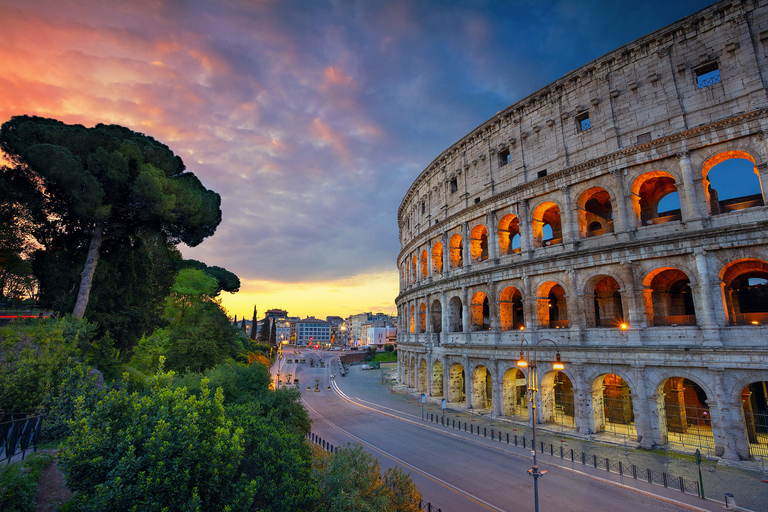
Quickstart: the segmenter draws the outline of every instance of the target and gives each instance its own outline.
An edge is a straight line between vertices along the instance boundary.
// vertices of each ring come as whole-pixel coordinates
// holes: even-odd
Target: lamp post
[[[537,375],[537,347],[543,342],[550,342],[554,344],[556,349],[556,360],[552,365],[553,370],[561,370],[565,368],[562,362],[561,363],[559,348],[556,342],[550,339],[540,339],[533,347],[534,358],[531,363],[530,355],[531,347],[527,340],[523,339],[521,343],[520,359],[517,362],[517,366],[521,368],[529,368],[528,376],[529,380],[528,391],[532,409],[532,418],[533,444],[532,449],[533,463],[532,467],[528,472],[534,479],[534,490],[535,512],[539,512],[538,495],[538,478],[546,473],[546,471],[540,471],[537,463],[536,446],[536,432],[537,428],[536,411]],[[525,353],[523,347],[524,343],[526,347]]]

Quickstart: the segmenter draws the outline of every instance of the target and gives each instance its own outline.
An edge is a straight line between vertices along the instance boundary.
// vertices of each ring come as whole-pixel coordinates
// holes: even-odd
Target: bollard
[[[571,457],[571,461],[574,462],[574,451],[572,448],[570,451]]]
[[[509,439],[510,441],[509,434],[510,433],[507,433],[506,436],[506,443],[509,444]]]
[[[637,466],[634,464],[632,464],[632,474],[634,479],[637,479]]]
[[[484,437],[487,437],[487,432],[486,427],[483,427],[483,433]]]

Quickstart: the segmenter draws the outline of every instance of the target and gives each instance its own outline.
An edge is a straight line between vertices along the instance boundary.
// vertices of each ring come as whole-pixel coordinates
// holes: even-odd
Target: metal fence
[[[690,493],[701,497],[701,491],[698,480],[688,480],[680,476],[674,476],[665,472],[656,472],[647,468],[642,468],[634,464],[630,464],[604,457],[577,451],[542,441],[534,448],[531,439],[515,434],[505,433],[495,429],[460,421],[437,414],[430,413],[426,420],[431,422],[487,438],[500,443],[512,444],[531,450],[535,449],[541,453],[600,469],[639,480],[644,480],[649,483],[679,490],[684,493]]]
[[[27,451],[32,450],[36,452],[43,419],[43,416],[39,414],[5,414],[0,419],[0,462],[7,461],[9,464],[13,458],[20,454],[23,461]]]

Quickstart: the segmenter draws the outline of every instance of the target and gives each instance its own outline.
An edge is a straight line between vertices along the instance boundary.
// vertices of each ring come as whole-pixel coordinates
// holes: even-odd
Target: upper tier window
[[[694,71],[696,75],[697,84],[698,88],[702,88],[721,82],[721,77],[719,68],[717,62],[711,62],[695,69]]]

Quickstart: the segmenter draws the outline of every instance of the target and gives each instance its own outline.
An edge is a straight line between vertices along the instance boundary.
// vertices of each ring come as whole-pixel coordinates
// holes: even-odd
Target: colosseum
[[[410,186],[397,212],[400,231],[398,318],[398,380],[411,391],[445,401],[454,409],[471,408],[513,421],[529,422],[531,409],[526,396],[528,371],[516,365],[522,351],[538,360],[537,422],[554,424],[568,432],[634,439],[641,448],[665,446],[736,460],[768,454],[768,182],[768,0],[722,1],[588,63],[495,115],[437,156]],[[551,370],[558,348],[565,368]]]

